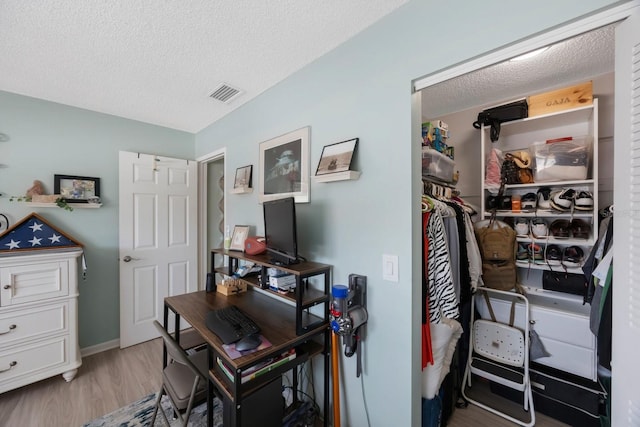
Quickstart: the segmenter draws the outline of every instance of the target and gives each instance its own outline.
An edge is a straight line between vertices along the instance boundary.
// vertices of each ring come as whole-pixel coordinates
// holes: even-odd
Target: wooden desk
[[[324,404],[325,426],[327,421],[329,394],[329,358],[328,354],[329,332],[328,323],[323,323],[301,335],[296,334],[296,309],[290,305],[257,291],[250,290],[242,294],[226,296],[216,292],[209,293],[202,291],[165,298],[164,315],[164,323],[166,328],[168,321],[169,310],[175,313],[175,327],[177,340],[179,341],[179,322],[182,317],[201,335],[208,345],[209,359],[209,381],[207,405],[208,417],[208,425],[212,427],[214,387],[224,396],[234,403],[236,424],[240,425],[242,400],[278,376],[292,369],[293,377],[293,389],[297,389],[297,370],[293,369],[317,354],[324,353]],[[223,307],[234,304],[243,311],[260,326],[262,335],[273,345],[269,348],[232,360],[222,347],[222,342],[205,324],[206,315],[210,310]],[[296,349],[296,358],[260,376],[242,384],[241,377],[244,370],[262,361],[274,357],[292,348]],[[219,357],[236,373],[233,383],[223,374],[215,361]],[[310,324],[317,323],[320,318],[304,312]],[[294,393],[294,404],[297,404],[297,393]]]

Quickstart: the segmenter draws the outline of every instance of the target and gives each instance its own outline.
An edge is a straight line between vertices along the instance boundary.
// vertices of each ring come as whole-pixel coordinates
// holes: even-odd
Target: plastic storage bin
[[[453,178],[455,166],[455,162],[445,155],[435,150],[428,147],[423,147],[422,152],[422,175],[428,177],[432,177],[445,182],[449,183],[453,181]]]
[[[573,180],[587,180],[590,161],[591,139],[587,137],[574,137],[569,140],[560,139],[554,142],[542,142],[534,143],[531,149],[534,155],[535,163],[534,178],[535,182],[543,182]]]

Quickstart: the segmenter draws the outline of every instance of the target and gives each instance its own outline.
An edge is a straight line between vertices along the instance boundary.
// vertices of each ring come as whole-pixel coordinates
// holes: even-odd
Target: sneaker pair
[[[535,243],[519,243],[516,255],[516,260],[522,263],[523,262],[527,263],[540,264],[544,263],[544,251],[543,247]]]
[[[573,207],[578,210],[582,210],[586,211],[593,210],[593,206],[594,206],[592,193],[587,191],[581,191],[577,192],[573,189],[565,189],[551,193],[549,202],[552,208],[564,212],[569,211]]]
[[[566,219],[559,219],[552,222],[550,226],[551,235],[557,239],[567,239],[570,237],[577,239],[589,239],[591,232],[591,225],[582,219],[575,218],[570,221]]]
[[[567,268],[581,268],[584,257],[584,252],[579,246],[569,246],[562,250],[558,245],[551,244],[546,247],[544,256],[546,264],[553,266],[562,265]]]
[[[533,218],[530,223],[526,218],[520,218],[516,219],[514,227],[517,236],[524,237],[528,236],[530,232],[535,238],[547,237],[548,233],[548,228],[546,223],[543,219],[539,218]]]

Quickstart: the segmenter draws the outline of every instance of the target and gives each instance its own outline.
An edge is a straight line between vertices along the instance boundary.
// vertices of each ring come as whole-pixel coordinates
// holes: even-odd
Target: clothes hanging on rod
[[[599,227],[599,236],[582,268],[584,273],[588,280],[588,289],[585,296],[585,303],[590,303],[590,329],[597,338],[597,344],[598,364],[607,371],[611,371],[612,322],[613,260],[613,208],[609,207],[604,209],[599,212],[601,220]]]
[[[436,183],[423,181],[424,191],[422,198],[423,230],[422,325],[422,390],[423,398],[430,399],[434,398],[440,387],[445,376],[449,371],[458,342],[463,332],[463,327],[459,321],[461,301],[469,301],[472,289],[479,285],[481,270],[481,260],[470,215],[473,210],[468,208],[454,190]]]

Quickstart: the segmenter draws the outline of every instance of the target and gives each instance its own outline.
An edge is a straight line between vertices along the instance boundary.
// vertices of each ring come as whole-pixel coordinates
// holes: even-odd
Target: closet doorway
[[[199,257],[198,255],[199,275],[199,290],[205,290],[207,273],[211,271],[211,249],[222,246],[224,237],[226,204],[225,203],[225,156],[226,152],[224,148],[198,158],[199,201],[198,212]]]
[[[509,47],[468,63],[416,80],[413,104],[413,140],[420,139],[420,122],[440,119],[448,123],[451,136],[451,143],[455,148],[456,169],[461,172],[457,186],[464,199],[479,207],[482,195],[480,180],[483,175],[481,171],[479,133],[471,125],[481,109],[539,93],[592,80],[594,96],[600,99],[599,127],[600,207],[614,202],[614,151],[617,163],[628,153],[632,136],[618,134],[614,148],[614,121],[620,130],[620,115],[632,115],[627,104],[617,104],[615,98],[621,98],[620,82],[630,81],[631,77],[620,78],[617,74],[626,74],[613,68],[622,55],[614,48],[622,44],[620,34],[627,38],[640,38],[637,31],[639,20],[637,6],[626,5]],[[613,415],[621,422],[637,403],[634,399],[631,387],[640,376],[615,375],[632,366],[631,361],[619,355],[617,369],[613,375],[614,392],[616,399],[613,403]],[[536,58],[540,61],[565,47],[582,42],[590,43],[589,48],[563,57],[563,69],[548,67],[538,71],[531,65],[508,60],[524,53],[549,46]],[[624,330],[614,329],[614,354],[624,348],[622,339],[616,347],[616,337],[620,332],[629,344],[632,337],[639,338],[637,330],[631,325]],[[616,296],[613,307],[626,305],[623,310],[631,316],[630,310],[637,309],[637,303],[621,300]],[[622,283],[632,283],[628,272],[619,271],[618,277]],[[618,246],[627,252],[626,246],[632,247],[628,240],[618,239]],[[413,256],[414,263],[420,262],[420,254]],[[601,45],[598,54],[590,49]],[[615,172],[621,189],[620,172]],[[628,345],[624,354],[633,354]],[[614,120],[614,103],[618,116]],[[622,195],[618,194],[616,198],[619,204]],[[632,56],[630,48],[624,55]],[[616,92],[614,82],[620,87]],[[420,243],[414,243],[414,247],[420,247]],[[417,148],[413,155],[419,156]],[[625,95],[626,102],[630,95]],[[491,80],[492,75],[498,79]]]

